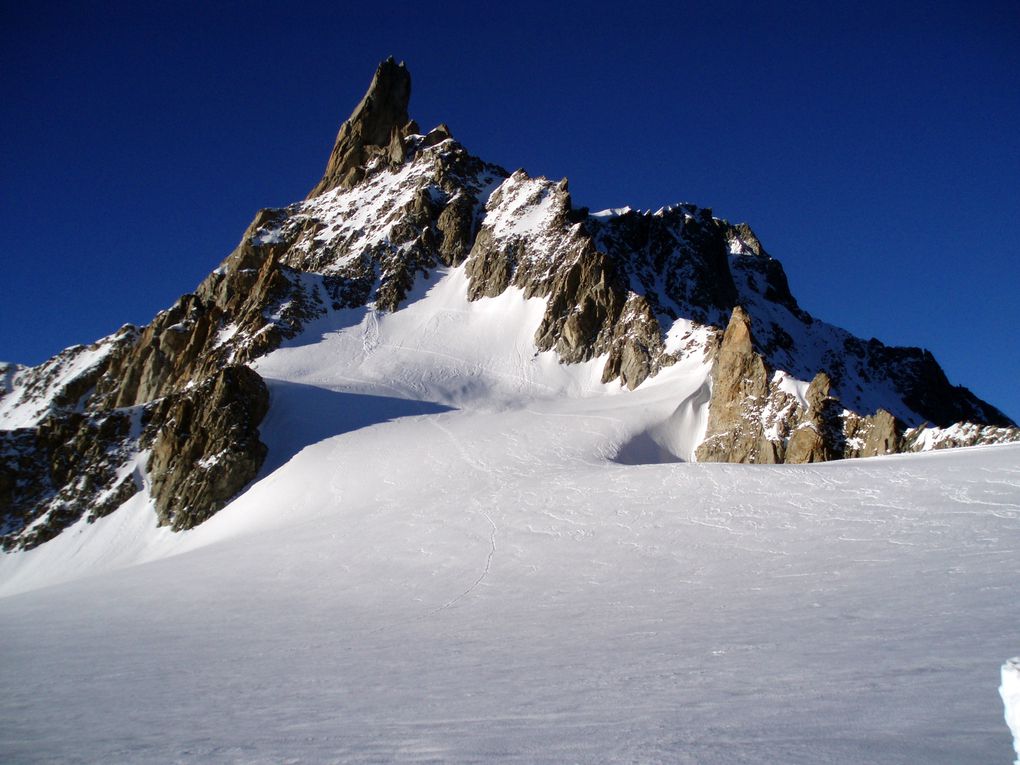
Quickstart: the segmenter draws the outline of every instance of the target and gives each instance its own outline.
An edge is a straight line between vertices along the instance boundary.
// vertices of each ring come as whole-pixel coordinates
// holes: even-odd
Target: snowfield
[[[80,524],[37,550],[0,557],[0,758],[3,762],[388,763],[903,763],[1008,763],[1012,746],[998,690],[1002,662],[1020,651],[1020,444],[806,466],[746,466],[684,462],[703,432],[708,366],[694,355],[630,392],[599,384],[601,361],[566,368],[530,342],[543,306],[514,292],[468,304],[456,270],[421,288],[420,298],[396,314],[340,311],[255,365],[271,387],[272,406],[261,430],[270,452],[262,478],[204,525],[179,535],[158,528],[144,492],[93,525]]]

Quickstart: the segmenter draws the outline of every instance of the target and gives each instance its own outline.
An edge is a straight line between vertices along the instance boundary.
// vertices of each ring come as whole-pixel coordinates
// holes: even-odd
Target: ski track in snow
[[[476,493],[470,500],[477,513],[485,518],[491,528],[491,534],[489,540],[490,547],[482,571],[467,589],[438,608],[431,611],[430,615],[436,614],[451,607],[469,595],[482,583],[489,573],[493,557],[496,551],[496,537],[498,530],[490,515],[481,508]],[[483,476],[484,478],[490,479],[486,469],[473,460],[453,434],[441,424],[438,417],[429,418],[430,424],[434,426],[448,438],[457,450],[466,464]]]
[[[364,356],[369,356],[377,349],[379,342],[379,329],[377,311],[374,305],[370,305],[367,309],[362,337]]]

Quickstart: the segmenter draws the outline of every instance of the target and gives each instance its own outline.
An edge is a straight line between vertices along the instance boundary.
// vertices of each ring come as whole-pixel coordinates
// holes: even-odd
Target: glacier
[[[208,522],[180,534],[158,527],[144,491],[111,516],[77,524],[44,546],[0,558],[1,760],[12,762],[414,762],[911,763],[1008,762],[1009,737],[995,689],[1001,658],[1017,653],[1016,595],[1020,572],[1020,446],[1008,444],[797,467],[621,460],[626,445],[654,435],[705,382],[706,365],[680,362],[634,391],[599,384],[598,363],[564,366],[535,352],[520,327],[537,306],[517,292],[468,303],[453,271],[441,275],[405,311],[375,316],[370,311],[318,328],[317,343],[293,341],[257,362],[274,401],[261,432],[270,449],[263,477]],[[501,326],[500,347],[478,341],[478,322]],[[455,330],[411,332],[443,322]]]

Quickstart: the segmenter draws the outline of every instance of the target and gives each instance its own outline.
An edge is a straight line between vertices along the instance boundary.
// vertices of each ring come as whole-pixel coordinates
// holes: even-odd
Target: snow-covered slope
[[[105,566],[110,571],[0,600],[3,724],[0,757],[6,761],[465,762],[917,763],[1007,762],[1010,741],[995,690],[1000,659],[1017,651],[1016,591],[1020,566],[1020,447],[1010,445],[809,466],[619,464],[618,455],[675,411],[674,397],[702,384],[692,369],[629,394],[533,399],[526,406],[447,409],[315,386],[311,367],[303,382],[272,383],[278,413],[266,423],[266,439],[293,456],[208,522],[185,534],[171,534],[139,505],[75,528],[37,549],[0,560],[3,591],[12,594]],[[278,372],[304,368],[300,348],[280,350],[264,364]],[[426,376],[398,382],[401,386],[442,388],[444,381]],[[372,365],[366,362],[351,384],[367,392]],[[400,329],[381,323],[380,342],[396,342]]]
[[[618,384],[603,385],[600,379],[602,358],[583,364],[563,365],[552,351],[537,352],[531,338],[545,308],[544,300],[525,297],[513,287],[494,298],[467,300],[464,269],[438,270],[400,312],[382,313],[371,307],[331,311],[309,325],[305,332],[252,365],[268,384],[271,404],[259,436],[269,447],[260,482],[232,503],[243,502],[260,485],[291,480],[279,471],[304,449],[329,438],[396,417],[458,410],[483,414],[527,412],[541,406],[551,411],[605,399],[602,421],[615,423],[597,450],[610,456],[621,450],[625,461],[689,458],[704,429],[709,363],[698,353],[671,367],[635,395]],[[84,520],[42,547],[0,558],[0,592],[32,587],[186,549],[202,536],[169,534],[155,526],[147,485],[130,503],[100,525]],[[288,517],[274,501],[264,509],[286,525]],[[358,471],[367,492],[378,490],[377,481]],[[528,437],[540,443],[544,435],[538,431]],[[397,440],[392,447],[398,452],[406,447]],[[448,445],[437,456],[449,453]]]

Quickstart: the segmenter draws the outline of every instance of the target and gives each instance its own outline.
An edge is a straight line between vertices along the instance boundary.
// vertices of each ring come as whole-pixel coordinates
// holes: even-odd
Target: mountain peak
[[[367,91],[350,116],[341,126],[323,176],[307,197],[312,198],[337,187],[348,187],[360,180],[363,164],[373,149],[386,149],[397,135],[398,142],[409,122],[408,112],[411,90],[411,77],[404,63],[397,63],[392,56],[379,64]]]
[[[309,424],[325,409],[376,407],[358,397],[373,396],[457,408],[497,409],[639,388],[652,376],[663,410],[653,417],[641,399],[618,397],[636,434],[622,459],[794,463],[1020,440],[1020,431],[1004,414],[949,381],[929,352],[863,340],[811,316],[792,297],[784,271],[746,224],[735,226],[690,203],[640,213],[626,208],[594,214],[573,205],[567,183],[505,170],[473,156],[441,125],[423,135],[409,118],[410,76],[392,57],[379,65],[364,96],[341,128],[322,179],[305,202],[259,212],[236,248],[201,284],[142,328],[128,327],[90,346],[73,346],[35,368],[0,366],[0,549],[40,546],[79,522],[87,526],[141,494],[134,507],[153,507],[159,524],[179,530],[202,523],[288,460],[289,449],[341,434],[353,420],[328,418],[298,436],[284,435],[276,447],[260,438],[261,425],[287,433],[303,404],[277,402],[307,400]]]

